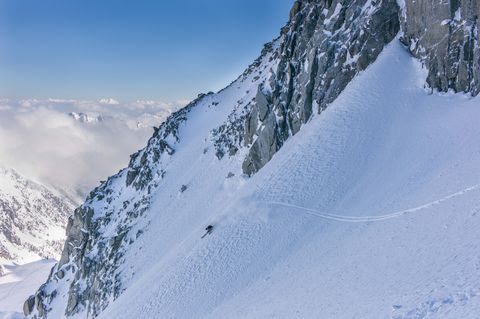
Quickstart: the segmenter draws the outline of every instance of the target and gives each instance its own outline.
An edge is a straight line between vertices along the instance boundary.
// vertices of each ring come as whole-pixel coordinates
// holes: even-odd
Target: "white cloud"
[[[184,105],[185,101],[177,103],[169,103],[153,101],[138,101],[131,103],[123,103],[110,99],[105,103],[90,101],[49,99],[45,100],[37,100],[33,99],[17,101],[0,98],[0,165],[14,168],[27,176],[63,189],[68,189],[84,195],[100,181],[127,165],[130,154],[144,146],[153,132],[152,126],[157,126],[174,110]],[[113,105],[113,101],[119,104]]]

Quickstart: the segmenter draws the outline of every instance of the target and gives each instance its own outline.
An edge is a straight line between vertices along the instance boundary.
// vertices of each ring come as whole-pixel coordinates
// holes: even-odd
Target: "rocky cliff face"
[[[480,91],[480,48],[478,42],[479,35],[478,20],[480,13],[480,1],[474,0],[426,1],[406,0],[403,21],[404,34],[402,40],[408,47],[411,53],[422,61],[428,70],[427,83],[429,87],[445,92],[449,90],[470,93],[476,96]]]
[[[190,145],[180,137],[190,124],[192,116],[218,109],[222,116],[218,124],[213,116],[207,119],[213,123],[202,153],[194,156],[212,156],[218,165],[224,165],[227,160],[233,159],[231,170],[237,169],[247,175],[252,175],[263,167],[292,135],[296,134],[311,117],[322,112],[344,89],[355,76],[374,62],[386,44],[395,38],[403,24],[405,42],[415,44],[410,45],[411,52],[423,60],[431,75],[427,81],[433,87],[443,90],[451,87],[477,94],[474,79],[478,78],[478,68],[469,54],[457,55],[458,62],[467,62],[463,66],[435,53],[429,54],[435,50],[432,43],[444,44],[437,39],[427,43],[430,34],[435,35],[449,23],[452,27],[459,22],[427,22],[431,28],[422,29],[420,24],[421,16],[415,13],[416,6],[422,7],[425,13],[440,5],[414,2],[410,0],[402,11],[395,0],[306,0],[294,2],[289,21],[283,29],[279,38],[266,45],[260,57],[230,86],[216,94],[202,95],[188,106],[172,115],[157,129],[145,148],[132,156],[129,166],[91,192],[86,201],[69,220],[67,241],[60,262],[54,269],[47,283],[25,303],[25,314],[30,317],[46,317],[53,310],[66,316],[77,315],[95,317],[125,290],[122,274],[126,252],[146,230],[145,224],[151,203],[169,175],[169,167],[178,161],[178,151]],[[467,89],[456,88],[455,83],[466,83],[458,71],[455,77],[458,81],[449,81],[446,87],[437,86],[432,79],[441,75],[437,70],[439,63],[455,65],[471,80]],[[462,45],[461,52],[472,52],[469,46]],[[188,186],[182,185],[178,192],[188,192]],[[171,201],[182,201],[181,197],[169,197]],[[474,42],[473,57],[479,46]],[[458,28],[468,30],[465,25]],[[456,41],[459,49],[461,41]]]
[[[243,164],[244,174],[252,175],[267,163],[288,137],[297,133],[302,125],[308,121],[313,113],[320,113],[337,97],[356,74],[364,69],[375,60],[385,45],[395,37],[399,30],[399,9],[395,0],[383,0],[379,1],[363,0],[337,1],[296,1],[290,13],[291,20],[283,30],[282,42],[279,51],[279,65],[276,73],[270,77],[269,82],[259,88],[251,111],[246,120],[245,131],[245,144],[251,148]]]
[[[41,258],[57,258],[60,254],[65,237],[64,226],[70,213],[74,207],[74,203],[48,189],[44,186],[30,180],[21,175],[14,170],[0,167],[0,264],[14,262],[18,263],[29,262]]]

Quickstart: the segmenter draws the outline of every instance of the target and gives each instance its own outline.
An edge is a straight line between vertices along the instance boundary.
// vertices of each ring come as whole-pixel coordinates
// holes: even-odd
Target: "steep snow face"
[[[0,264],[15,262],[16,263],[25,263],[44,258],[59,258],[65,236],[65,226],[68,216],[74,210],[74,203],[62,196],[48,189],[42,185],[27,179],[19,174],[14,170],[0,167]]]
[[[58,189],[81,204],[89,192],[103,180],[128,164],[128,155],[145,146],[145,142],[152,134],[152,127],[160,124],[175,110],[186,104],[171,103],[143,100],[112,105],[104,103],[109,101],[47,99],[33,100],[0,99],[0,165],[15,169],[29,178]]]
[[[479,250],[480,202],[480,182],[479,99],[461,95],[428,95],[422,88],[424,73],[398,42],[394,42],[366,72],[353,81],[341,95],[321,116],[317,116],[292,138],[260,172],[250,179],[241,178],[238,163],[233,160],[216,163],[211,155],[201,155],[202,144],[193,139],[189,147],[179,149],[177,156],[183,159],[175,164],[164,187],[155,194],[148,226],[144,234],[126,252],[123,276],[132,275],[125,291],[99,318],[317,318],[319,314],[327,318],[475,318],[480,310]],[[206,224],[214,225],[213,233],[201,240]],[[228,172],[236,167],[234,178],[226,178]],[[189,185],[183,193],[178,192],[182,184]],[[202,116],[191,122],[201,124]]]
[[[185,205],[185,195],[194,182],[190,180],[190,171],[201,166],[205,179],[210,179],[218,185],[224,185],[225,177],[229,177],[227,183],[235,183],[243,173],[250,175],[265,165],[291,135],[297,132],[302,124],[309,119],[315,108],[320,111],[339,94],[353,77],[375,60],[385,44],[392,40],[399,28],[398,7],[394,0],[383,0],[375,3],[367,0],[345,1],[299,1],[291,12],[291,19],[278,40],[266,45],[260,57],[231,85],[217,94],[202,95],[186,107],[172,115],[154,134],[146,148],[133,155],[128,168],[122,171],[94,190],[70,220],[67,231],[69,235],[60,262],[48,283],[37,295],[29,300],[27,314],[43,316],[50,312],[57,314],[64,313],[68,316],[86,314],[96,316],[113,300],[119,297],[136,275],[144,270],[133,267],[122,268],[128,263],[126,257],[134,243],[139,240],[151,225],[152,215],[164,214],[163,209],[152,209],[153,204],[165,191],[169,195],[162,200],[165,206]],[[209,199],[207,203],[199,199],[191,202],[199,207],[205,206],[205,211],[192,218],[190,227],[197,227],[210,205],[219,205],[225,198]],[[223,170],[211,177],[209,165]]]
[[[480,309],[479,252],[480,173],[477,168],[480,163],[479,126],[480,100],[462,95],[430,95],[423,90],[424,72],[396,40],[383,52],[378,61],[353,81],[334,103],[322,114],[313,118],[298,134],[291,138],[264,168],[250,179],[241,176],[241,161],[234,156],[218,162],[206,141],[206,119],[220,120],[222,109],[190,109],[194,114],[178,135],[186,147],[177,147],[160,186],[154,191],[151,205],[137,222],[147,226],[137,238],[130,238],[117,273],[124,290],[98,318],[315,318],[320,314],[327,318],[425,318],[433,315],[437,318],[474,318]],[[48,305],[50,318],[65,318],[65,306],[69,297],[69,282],[58,279],[58,272],[42,291],[57,295]],[[75,281],[75,264],[65,264],[61,269],[68,280]],[[201,239],[207,224],[214,225],[213,233]],[[90,276],[79,276],[82,287],[92,287],[88,281]],[[79,312],[71,317],[86,318],[85,312]]]

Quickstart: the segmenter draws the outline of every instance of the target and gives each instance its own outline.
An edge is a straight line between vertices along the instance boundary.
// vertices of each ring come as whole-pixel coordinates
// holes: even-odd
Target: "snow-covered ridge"
[[[172,114],[155,132],[148,142],[147,147],[132,155],[129,166],[112,177],[91,192],[84,204],[78,208],[70,219],[67,228],[68,238],[62,256],[51,277],[52,282],[42,288],[43,297],[34,303],[39,315],[47,315],[50,308],[49,303],[64,303],[66,313],[73,314],[86,312],[92,315],[98,315],[112,299],[116,299],[124,291],[129,276],[133,275],[131,269],[123,269],[124,255],[129,246],[140,238],[148,225],[147,212],[156,193],[177,177],[170,172],[177,169],[179,165],[184,165],[200,154],[218,161],[215,155],[215,149],[211,143],[211,134],[221,125],[232,111],[252,101],[256,87],[267,78],[269,72],[259,72],[274,67],[275,61],[271,58],[274,52],[274,44],[263,52],[259,68],[246,73],[228,87],[217,94],[203,94],[184,108]],[[195,153],[186,158],[176,154],[181,150],[188,150],[189,146],[178,149],[179,145],[195,145]],[[63,286],[64,295],[59,296],[56,289],[57,283]],[[179,184],[175,191],[180,193],[183,185]],[[79,274],[84,272],[92,275],[87,277]],[[128,277],[120,279],[120,274],[124,274]]]
[[[0,264],[11,263],[24,263],[33,261],[43,258],[59,258],[65,237],[65,224],[75,205],[72,201],[36,182],[29,180],[12,169],[0,168]]]
[[[252,175],[264,166],[281,147],[285,141],[298,132],[303,125],[308,122],[313,114],[322,112],[343,90],[353,77],[373,63],[385,45],[393,39],[399,30],[399,8],[394,0],[385,0],[375,2],[363,0],[359,1],[297,1],[290,12],[290,21],[282,30],[275,54],[277,67],[269,70],[268,80],[262,83],[258,88],[254,88],[256,95],[252,103],[246,104],[241,112],[234,110],[225,126],[221,127],[215,144],[219,155],[227,153],[236,154],[236,149],[246,146],[249,150],[243,164],[243,172],[248,175]]]

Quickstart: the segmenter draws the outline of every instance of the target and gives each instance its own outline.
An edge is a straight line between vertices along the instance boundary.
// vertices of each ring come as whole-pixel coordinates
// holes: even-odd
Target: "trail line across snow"
[[[415,207],[387,214],[375,216],[353,216],[325,213],[316,210],[293,204],[281,202],[273,201],[268,202],[267,204],[299,209],[304,213],[310,215],[326,219],[342,222],[354,223],[377,222],[399,217],[407,214],[412,213],[437,205],[464,194],[475,190],[480,189],[480,184],[476,184],[476,185],[469,187],[437,200]]]

